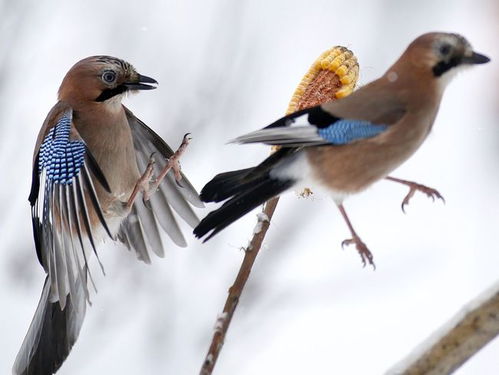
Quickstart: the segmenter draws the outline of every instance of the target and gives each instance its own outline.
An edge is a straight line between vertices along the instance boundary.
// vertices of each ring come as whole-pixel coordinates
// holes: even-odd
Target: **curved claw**
[[[443,196],[435,189],[419,184],[412,182],[403,182],[410,187],[409,192],[403,200],[401,206],[402,211],[406,214],[405,206],[409,204],[410,199],[414,196],[415,192],[418,191],[424,194],[428,197],[434,202],[436,198],[440,199],[445,205],[445,200]]]
[[[347,239],[343,240],[341,244],[343,250],[346,247],[344,246],[348,246],[353,243],[353,240],[351,239]]]
[[[178,181],[177,179],[175,180],[178,187],[183,189],[186,187],[182,184],[182,180],[181,177]]]
[[[372,254],[365,244],[362,241],[359,237],[353,237],[355,238],[343,240],[341,244],[342,248],[349,245],[354,244],[355,244],[357,250],[361,258],[362,264],[364,268],[368,264],[372,266],[374,271],[376,268],[375,264],[373,260],[374,259]]]
[[[152,210],[152,206],[150,202],[150,198],[149,196],[147,200],[145,196],[143,196],[142,199],[142,201],[144,205],[147,209]]]
[[[409,192],[403,200],[401,206],[401,208],[404,214],[406,214],[405,207],[405,206],[409,204],[410,200],[413,196],[416,190],[415,189],[411,187]]]

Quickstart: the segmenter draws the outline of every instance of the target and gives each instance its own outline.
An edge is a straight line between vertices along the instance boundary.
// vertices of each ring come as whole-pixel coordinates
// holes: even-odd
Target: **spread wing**
[[[177,245],[186,246],[187,244],[175,217],[174,211],[187,223],[193,228],[198,224],[199,220],[191,206],[202,208],[204,205],[201,201],[196,191],[184,174],[178,185],[171,170],[166,176],[164,181],[160,184],[159,191],[153,194],[147,206],[139,199],[135,203],[129,218],[123,222],[119,238],[129,247],[134,248],[140,258],[146,262],[150,261],[146,250],[149,244],[158,256],[164,256],[158,229],[157,222]],[[159,174],[166,164],[168,158],[172,156],[174,152],[156,133],[140,120],[129,110],[125,108],[126,113],[131,130],[139,169],[142,173],[146,169],[150,156],[154,153],[155,165],[155,175]]]
[[[94,180],[109,191],[109,187],[100,169],[73,125],[71,109],[59,102],[49,115],[42,129],[35,152],[32,187],[29,199],[31,204],[33,231],[36,249],[39,260],[47,273],[45,282],[36,312],[16,358],[13,368],[13,373],[18,375],[49,374],[55,373],[67,357],[79,334],[85,314],[88,297],[87,279],[90,275],[88,267],[87,258],[93,248],[95,252],[96,230],[111,235],[99,206],[99,202],[95,191]]]
[[[112,238],[100,207],[94,184],[94,179],[109,191],[109,187],[103,174],[73,124],[71,108],[66,108],[53,116],[53,120],[47,125],[34,162],[32,187],[29,199],[31,206],[33,230],[36,249],[39,260],[48,275],[50,286],[50,301],[59,301],[62,310],[65,306],[67,296],[75,292],[76,285],[83,285],[88,298],[87,284],[80,281],[86,279],[89,272],[87,258],[91,250],[96,251],[96,232],[102,229]]]
[[[360,140],[374,137],[382,133],[388,128],[389,124],[375,123],[364,120],[351,119],[336,117],[318,106],[299,111],[280,119],[268,126],[260,130],[252,132],[236,138],[230,142],[239,143],[263,143],[271,145],[278,145],[286,147],[301,147],[325,145],[345,145]]]

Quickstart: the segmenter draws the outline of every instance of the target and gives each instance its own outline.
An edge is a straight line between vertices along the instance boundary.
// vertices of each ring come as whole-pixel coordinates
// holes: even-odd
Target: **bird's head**
[[[148,90],[156,88],[157,81],[152,78],[139,74],[132,65],[118,58],[107,56],[93,56],[84,59],[76,63],[68,72],[64,78],[59,90],[59,99],[68,102],[86,102],[109,103],[120,102],[123,95],[129,92],[139,90]]]
[[[463,36],[453,33],[433,32],[422,35],[413,41],[395,65],[387,73],[388,79],[391,71],[399,73],[412,72],[416,79],[427,77],[433,77],[442,83],[442,87],[459,71],[466,67],[469,67],[473,65],[487,63],[491,59],[479,53],[474,52],[469,42]]]

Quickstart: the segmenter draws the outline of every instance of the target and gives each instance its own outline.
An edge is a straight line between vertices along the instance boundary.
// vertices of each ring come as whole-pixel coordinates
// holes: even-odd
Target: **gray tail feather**
[[[55,373],[66,359],[78,337],[84,318],[86,310],[86,300],[81,278],[77,282],[76,289],[77,295],[68,296],[65,308],[61,310],[59,302],[49,302],[50,283],[47,276],[45,281],[40,300],[33,319],[13,365],[13,375],[50,375]]]

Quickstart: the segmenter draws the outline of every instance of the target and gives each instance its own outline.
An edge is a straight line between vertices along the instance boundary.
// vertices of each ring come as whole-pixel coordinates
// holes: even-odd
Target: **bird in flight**
[[[106,238],[124,243],[128,248],[134,250],[140,260],[150,264],[151,251],[161,257],[165,254],[158,227],[163,229],[177,246],[187,246],[174,213],[194,228],[199,221],[191,206],[204,207],[196,191],[180,170],[179,159],[190,140],[189,134],[185,136],[179,149],[175,152],[152,130],[120,102],[127,93],[156,88],[156,80],[138,73],[132,65],[118,58],[107,56],[92,56],[79,61],[66,74],[59,89],[58,101],[49,113],[40,131],[34,151],[30,199],[34,239],[37,256],[47,275],[34,317],[14,363],[13,374],[42,375],[55,373],[68,355],[79,334],[89,300],[88,286],[93,283],[89,267],[89,258],[93,252],[96,256],[99,244]]]
[[[333,198],[349,228],[352,238],[343,241],[343,245],[354,244],[364,264],[374,265],[372,253],[354,230],[343,204],[346,197],[364,190],[376,181],[384,178],[407,185],[412,189],[403,201],[402,209],[417,189],[432,197],[442,198],[437,191],[423,185],[387,176],[396,168],[411,156],[422,144],[431,130],[446,86],[455,73],[470,65],[487,63],[489,58],[473,51],[469,42],[458,34],[435,32],[425,34],[414,40],[382,77],[364,86],[346,97],[292,113],[276,121],[264,128],[236,138],[232,142],[241,144],[256,143],[279,146],[278,150],[257,166],[218,174],[204,186],[200,194],[203,202],[224,202],[221,207],[209,213],[194,230],[195,236],[208,240],[232,223],[269,199],[291,189],[297,189],[305,186],[324,191]]]

